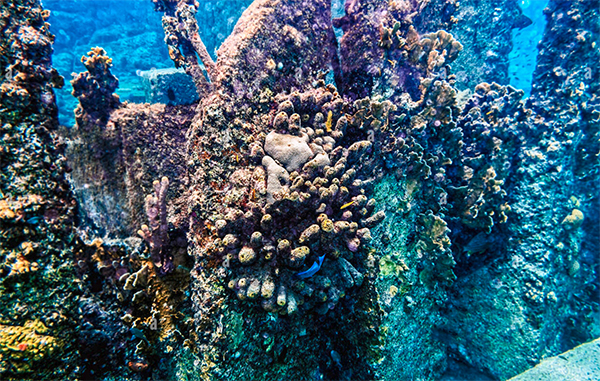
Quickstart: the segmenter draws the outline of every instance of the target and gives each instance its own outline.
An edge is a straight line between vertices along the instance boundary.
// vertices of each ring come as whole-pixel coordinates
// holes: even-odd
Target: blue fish
[[[145,335],[142,330],[141,330],[137,328],[134,327],[130,328],[130,330],[131,334],[132,333],[134,337],[144,340],[149,346],[150,344]]]
[[[42,217],[32,217],[27,220],[27,223],[33,225],[38,224],[42,219]]]
[[[304,279],[311,277],[319,271],[322,265],[325,255],[321,255],[323,256],[318,257],[318,263],[316,260],[313,264],[308,270],[295,274],[295,276],[299,278]]]

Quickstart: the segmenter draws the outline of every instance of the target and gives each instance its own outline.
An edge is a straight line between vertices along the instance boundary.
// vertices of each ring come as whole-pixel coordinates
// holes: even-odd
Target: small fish
[[[188,272],[192,271],[191,270],[191,269],[182,265],[180,265],[176,268],[179,270],[182,270]]]
[[[150,343],[147,339],[144,333],[140,329],[133,327],[130,330],[130,331],[136,338],[144,340],[149,346],[150,344]]]
[[[174,89],[169,88],[167,91],[167,95],[168,99],[172,102],[175,101],[176,98],[175,93],[173,90]]]
[[[42,219],[42,217],[31,217],[33,218],[29,218],[27,221],[28,224],[35,225],[39,223]]]
[[[313,264],[308,270],[295,274],[295,276],[299,278],[304,279],[311,277],[319,271],[322,265],[325,255],[318,257],[318,263],[316,260]]]
[[[353,203],[354,205],[354,200],[345,204],[340,207],[340,210],[342,210],[352,205]]]
[[[328,114],[326,122],[326,132],[330,133],[332,130],[332,114],[333,116],[331,109],[328,113]]]
[[[483,252],[489,248],[492,242],[491,238],[485,232],[480,232],[471,239],[463,248],[463,252],[471,254],[474,254]]]
[[[339,369],[342,369],[341,358],[340,354],[334,350],[331,350],[330,355],[332,359],[336,365]]]
[[[513,23],[512,28],[517,28],[521,30],[533,24],[533,21],[528,17],[522,14],[517,17],[513,19]]]

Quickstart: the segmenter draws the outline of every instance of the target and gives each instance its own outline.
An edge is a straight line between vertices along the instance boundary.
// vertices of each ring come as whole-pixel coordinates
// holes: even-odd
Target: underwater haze
[[[0,339],[0,379],[51,380],[499,380],[600,380],[600,25],[598,0],[48,0],[1,0],[0,5]]]

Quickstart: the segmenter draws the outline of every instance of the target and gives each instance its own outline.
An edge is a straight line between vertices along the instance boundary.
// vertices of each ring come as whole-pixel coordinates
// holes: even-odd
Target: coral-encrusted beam
[[[197,22],[195,15],[200,4],[194,0],[151,0],[155,5],[155,11],[164,12],[162,20],[163,28],[165,32],[165,41],[168,45],[170,58],[174,61],[176,67],[183,67],[188,75],[192,76],[199,94],[204,94],[209,86],[207,81],[213,81],[216,76],[216,67],[199,35]],[[198,57],[206,69],[206,79],[203,73],[202,69],[198,63]]]

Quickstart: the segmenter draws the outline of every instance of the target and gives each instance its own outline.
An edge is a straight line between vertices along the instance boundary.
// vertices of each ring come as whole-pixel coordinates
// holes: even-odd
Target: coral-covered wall
[[[3,32],[0,38],[0,135],[0,369],[0,377],[21,379],[41,377],[36,372],[40,369],[46,369],[44,375],[48,378],[73,378],[79,357],[74,344],[77,338],[75,314],[79,292],[75,275],[69,265],[72,259],[71,243],[73,239],[76,204],[64,175],[69,171],[64,155],[65,141],[57,134],[58,124],[54,89],[63,86],[63,80],[52,66],[52,43],[55,37],[49,32],[48,13],[36,0],[2,2],[0,20]]]
[[[492,30],[465,17],[474,8],[468,1],[346,1],[344,14],[332,20],[329,0],[256,0],[249,6],[213,60],[207,56],[194,13],[203,9],[192,0],[156,1],[157,10],[169,18],[163,23],[172,60],[193,78],[200,99],[193,105],[134,104],[118,98],[112,58],[99,46],[81,60],[87,70],[73,77],[77,125],[61,138],[68,141],[72,192],[67,186],[51,85],[61,85],[50,64],[51,39],[39,3],[32,1],[2,6],[2,21],[11,33],[2,39],[1,69],[16,75],[3,78],[3,171],[1,212],[0,321],[3,377],[35,377],[34,367],[50,367],[44,377],[179,379],[185,375],[201,379],[508,379],[543,359],[597,336],[598,238],[598,81],[595,72],[598,32],[588,1],[550,2],[547,28],[540,49],[532,97],[506,84],[506,66],[493,55],[460,61],[483,47],[458,35],[473,36],[473,28]],[[519,9],[509,0],[503,10],[481,7],[483,21],[497,16],[502,28],[496,37],[509,36]],[[475,73],[468,84],[473,93],[462,92],[458,71],[488,64],[491,73]],[[504,58],[510,47],[510,38],[485,40],[484,46]],[[493,77],[505,83],[484,82]]]

